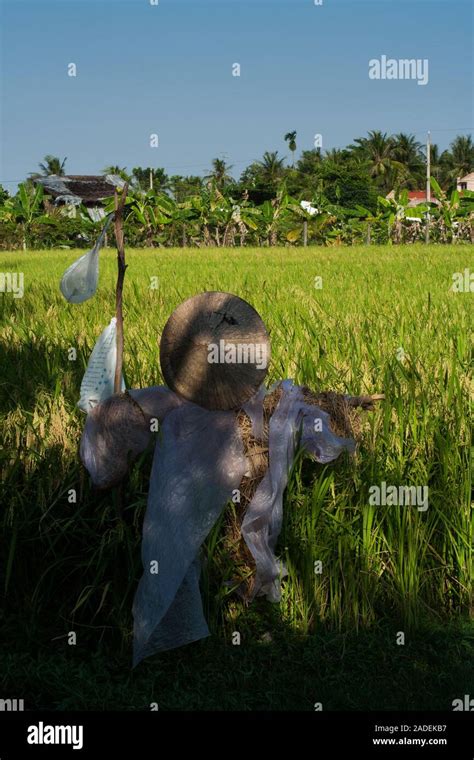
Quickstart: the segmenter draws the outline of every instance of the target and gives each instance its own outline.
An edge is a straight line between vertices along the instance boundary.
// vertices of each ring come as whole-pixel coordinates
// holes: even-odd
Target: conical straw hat
[[[242,299],[229,293],[212,291],[199,294],[190,298],[179,305],[167,321],[162,335],[160,347],[160,362],[165,381],[171,389],[185,398],[210,410],[227,410],[239,408],[257,392],[266,375],[270,358],[270,340],[264,324],[256,310]]]

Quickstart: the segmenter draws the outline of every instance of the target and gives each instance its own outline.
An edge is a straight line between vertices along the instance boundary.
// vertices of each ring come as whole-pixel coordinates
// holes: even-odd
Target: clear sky
[[[149,0],[0,0],[2,13],[1,106],[2,153],[0,159],[0,183],[11,190],[49,153],[67,158],[66,171],[72,174],[97,173],[107,165],[164,167],[169,174],[206,174],[213,157],[223,157],[234,166],[232,173],[237,177],[246,165],[270,149],[289,156],[283,134],[296,129],[298,151],[312,148],[315,133],[323,135],[323,149],[343,146],[372,129],[412,132],[423,142],[428,129],[443,150],[457,133],[469,134],[473,126],[472,5],[468,0],[324,0],[320,7],[312,0],[160,0],[157,6]],[[368,73],[370,59],[382,57],[429,59],[429,83],[423,87],[413,80],[370,80]],[[150,134],[159,134],[159,148],[150,147]],[[76,63],[77,77],[67,76],[69,63]],[[241,77],[232,76],[232,64],[240,63]]]

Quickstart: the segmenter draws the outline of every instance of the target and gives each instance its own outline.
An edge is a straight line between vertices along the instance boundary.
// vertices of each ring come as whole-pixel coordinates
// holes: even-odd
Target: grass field
[[[125,511],[120,515],[114,492],[94,493],[77,456],[84,416],[75,406],[84,369],[97,337],[114,313],[115,252],[102,252],[99,292],[83,305],[66,304],[58,289],[62,272],[81,252],[59,251],[0,253],[0,272],[24,272],[24,298],[0,293],[0,387],[2,492],[0,561],[3,572],[0,669],[1,696],[24,697],[29,707],[146,709],[151,701],[173,709],[310,709],[320,700],[326,709],[450,709],[451,701],[473,689],[474,634],[472,628],[472,533],[469,393],[470,389],[472,293],[451,291],[452,275],[470,266],[471,246],[399,246],[359,248],[156,250],[127,251],[128,268],[125,284],[125,373],[129,388],[161,383],[158,348],[159,335],[171,311],[185,298],[202,290],[226,290],[245,298],[259,311],[271,334],[272,356],[268,382],[287,376],[316,390],[334,390],[353,394],[385,392],[386,400],[367,416],[356,457],[325,467],[298,460],[285,497],[285,520],[278,550],[289,570],[280,607],[261,600],[245,609],[223,585],[233,570],[218,524],[207,541],[203,591],[211,639],[152,658],[130,674],[133,595],[141,573],[140,544],[151,459],[149,451],[134,467],[125,488]],[[369,487],[381,484],[429,486],[429,508],[369,505]],[[241,631],[242,646],[232,647],[231,633]],[[77,647],[67,645],[67,632],[77,632]],[[314,575],[315,559],[323,561],[323,574]],[[68,502],[69,489],[77,490],[77,503]],[[395,643],[399,631],[405,632],[405,646]],[[77,360],[70,361],[69,348],[77,349]]]

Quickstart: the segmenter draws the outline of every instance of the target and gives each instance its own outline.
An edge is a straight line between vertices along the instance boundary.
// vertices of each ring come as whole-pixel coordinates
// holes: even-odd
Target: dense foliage
[[[126,238],[129,245],[137,247],[279,245],[312,244],[409,243],[428,239],[432,242],[447,243],[474,240],[474,192],[456,190],[457,178],[469,172],[474,165],[474,146],[470,137],[457,136],[448,150],[440,154],[436,145],[431,147],[432,203],[411,207],[407,191],[425,188],[426,160],[421,146],[412,135],[401,134],[390,137],[379,132],[370,132],[367,137],[357,139],[345,149],[322,152],[318,149],[303,151],[298,161],[287,167],[277,151],[265,153],[261,161],[255,161],[245,168],[238,181],[232,177],[231,167],[223,159],[215,158],[208,176],[168,176],[163,169],[135,167],[129,174],[124,166],[108,166],[103,172],[118,174],[130,184],[126,218]],[[57,207],[33,179],[53,173],[63,175],[65,160],[48,155],[40,166],[43,174],[33,174],[11,199],[0,186],[0,247],[7,248],[87,247],[97,235],[100,223],[93,223],[85,207]],[[293,155],[296,149],[296,132],[289,132],[284,136]],[[108,211],[113,209],[112,199],[104,205]],[[301,205],[302,200],[309,204],[305,209]]]

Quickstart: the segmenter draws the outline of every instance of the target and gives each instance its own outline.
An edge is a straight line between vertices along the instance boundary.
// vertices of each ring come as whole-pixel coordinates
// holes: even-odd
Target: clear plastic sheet
[[[203,542],[242,479],[246,466],[242,443],[235,422],[235,415],[231,412],[211,412],[192,404],[186,404],[168,414],[163,423],[162,434],[156,444],[147,509],[143,526],[142,559],[144,570],[133,604],[134,624],[134,664],[156,652],[178,647],[209,635],[209,631],[204,617],[199,587],[199,551]],[[158,562],[158,573],[150,573],[151,563]]]
[[[290,380],[282,381],[282,396],[269,422],[269,467],[247,508],[241,528],[242,535],[256,563],[256,575],[252,596],[265,595],[269,601],[277,602],[281,599],[280,581],[286,574],[285,566],[274,555],[283,517],[283,496],[295,455],[297,440],[300,436],[300,445],[318,462],[325,463],[336,459],[344,449],[352,453],[355,447],[353,440],[340,438],[332,433],[329,427],[329,416],[317,407],[305,403],[301,389]],[[321,419],[321,425],[315,425],[315,419]],[[321,426],[321,432],[314,431]]]
[[[209,635],[199,590],[200,548],[248,468],[236,415],[232,412],[212,412],[184,400],[166,388],[156,387],[129,392],[140,408],[141,423],[136,419],[128,431],[125,422],[116,428],[111,425],[106,438],[103,433],[104,424],[100,422],[100,409],[108,403],[98,405],[88,416],[81,445],[81,457],[94,482],[112,482],[114,449],[122,448],[135,455],[146,448],[149,437],[149,423],[154,417],[162,423],[155,445],[147,508],[143,526],[142,557],[144,571],[133,604],[134,626],[134,665],[155,653],[178,647]],[[354,441],[337,437],[329,428],[329,416],[317,407],[305,403],[300,387],[287,380],[282,383],[283,393],[269,423],[269,468],[247,508],[242,525],[242,534],[256,563],[256,581],[253,594],[266,595],[270,601],[277,602],[281,597],[280,580],[287,572],[275,554],[283,516],[283,497],[298,443],[318,462],[326,463],[336,459],[343,450],[354,452]],[[256,437],[262,432],[264,388],[244,407],[251,419]]]
[[[63,275],[60,284],[60,290],[66,300],[71,303],[81,303],[91,298],[97,290],[99,274],[99,252],[104,242],[108,227],[111,221],[113,215],[109,215],[101,232],[93,248],[70,265]]]

